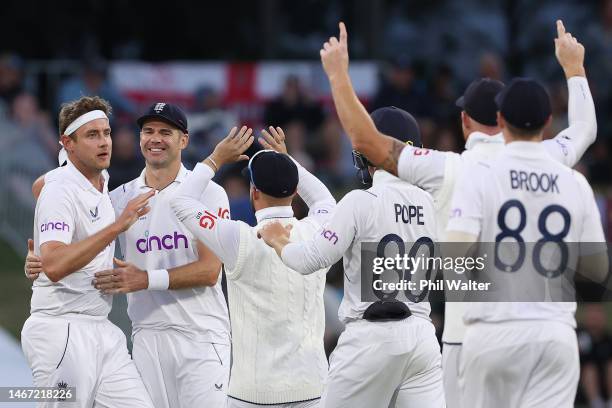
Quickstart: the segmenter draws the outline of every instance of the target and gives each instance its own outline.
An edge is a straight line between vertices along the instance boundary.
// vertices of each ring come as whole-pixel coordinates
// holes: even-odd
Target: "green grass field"
[[[31,284],[25,277],[23,271],[23,259],[10,248],[5,242],[0,240],[0,278],[2,283],[0,286],[0,325],[6,329],[18,339],[23,324],[29,315],[29,306],[31,294]]]

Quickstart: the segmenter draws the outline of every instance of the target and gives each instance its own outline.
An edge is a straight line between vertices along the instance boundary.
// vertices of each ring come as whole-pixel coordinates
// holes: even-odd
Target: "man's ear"
[[[504,129],[506,126],[505,121],[503,117],[499,111],[497,113],[497,122],[500,129]]]
[[[72,152],[71,147],[72,149],[73,144],[76,143],[75,139],[74,139],[70,136],[65,135],[61,135],[60,138],[60,139],[62,143],[67,152]]]
[[[465,111],[462,111],[461,113],[461,117],[462,125],[464,129],[469,130],[471,127],[471,121],[469,115],[467,115]]]
[[[187,146],[189,142],[189,134],[180,132],[179,141],[179,146],[181,150],[185,149]]]

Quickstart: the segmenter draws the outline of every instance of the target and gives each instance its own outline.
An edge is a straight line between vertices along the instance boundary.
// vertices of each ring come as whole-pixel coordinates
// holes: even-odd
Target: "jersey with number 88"
[[[553,279],[568,271],[576,271],[578,255],[568,243],[605,241],[598,209],[595,202],[592,190],[582,175],[551,159],[538,143],[528,142],[511,142],[493,162],[479,162],[467,168],[454,193],[450,220],[446,230],[464,233],[477,237],[478,242],[494,243],[493,263],[497,274],[512,273],[525,270],[538,276]],[[497,305],[485,304],[472,306],[466,316],[467,320],[493,321],[549,318],[574,325],[575,302],[544,302],[520,303],[516,302]],[[526,287],[526,281],[521,279],[505,280],[519,289]],[[504,258],[504,248],[512,248],[513,256]],[[554,245],[555,256],[552,262],[548,245]]]

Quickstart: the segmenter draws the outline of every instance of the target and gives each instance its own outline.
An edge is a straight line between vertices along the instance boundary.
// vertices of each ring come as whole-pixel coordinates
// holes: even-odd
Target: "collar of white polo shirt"
[[[388,172],[384,170],[379,169],[374,172],[372,184],[375,185],[386,184],[394,182],[401,182],[401,180],[395,176]]]
[[[543,156],[550,157],[547,151],[540,141],[514,141],[506,144],[505,149],[506,154],[526,158],[541,157]]]
[[[293,210],[291,206],[276,206],[274,207],[269,207],[258,210],[255,214],[258,223],[262,222],[262,221],[270,219],[287,218],[292,218],[294,215]]]
[[[468,150],[472,149],[476,145],[482,143],[489,143],[504,144],[504,138],[502,132],[494,135],[489,135],[481,132],[475,131],[477,132],[473,132],[469,135],[465,145],[465,148]]]
[[[173,183],[175,182],[179,183],[183,182],[188,175],[190,171],[181,163],[179,171]],[[146,168],[141,171],[141,172],[138,178],[136,184],[138,188],[143,189],[150,189],[151,187],[146,184]]]
[[[103,177],[104,183],[103,191],[101,192],[78,170],[70,160],[67,160],[66,169],[70,178],[76,182],[79,186],[86,190],[88,190],[97,194],[108,194],[108,177],[104,175],[108,174],[104,169],[101,175]]]

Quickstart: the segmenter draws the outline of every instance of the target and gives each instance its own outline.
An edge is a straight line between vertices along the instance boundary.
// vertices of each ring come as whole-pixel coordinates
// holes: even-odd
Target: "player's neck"
[[[104,180],[102,174],[102,170],[95,168],[90,167],[86,165],[79,160],[75,157],[69,157],[70,161],[79,172],[99,191],[102,192],[104,187]]]
[[[540,142],[544,139],[543,138],[542,134],[538,134],[533,136],[526,137],[522,136],[514,135],[509,132],[505,132],[504,135],[505,142],[506,144],[514,142],[534,142],[532,143]]]
[[[477,133],[484,134],[490,136],[494,136],[500,133],[501,133],[501,129],[498,127],[491,127],[482,125],[480,126],[471,128],[464,133],[464,137],[466,141],[467,141],[472,134]]]
[[[178,160],[164,167],[157,167],[147,164],[145,168],[145,179],[146,185],[157,190],[162,190],[175,180],[181,167],[181,162]]]
[[[259,198],[261,199],[253,202],[253,208],[254,212],[265,209],[269,208],[284,207],[291,207],[292,203],[292,197],[282,198],[276,198],[268,196]]]

